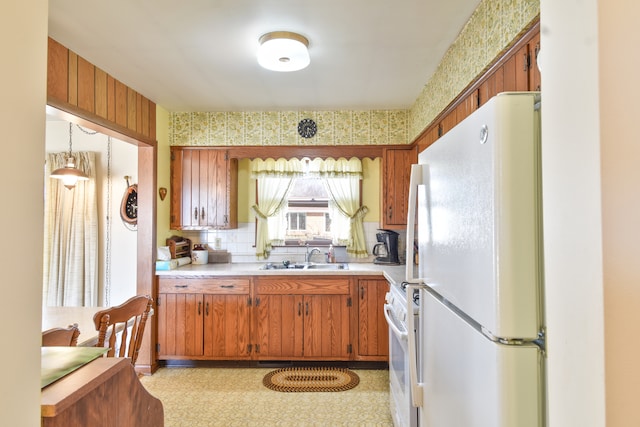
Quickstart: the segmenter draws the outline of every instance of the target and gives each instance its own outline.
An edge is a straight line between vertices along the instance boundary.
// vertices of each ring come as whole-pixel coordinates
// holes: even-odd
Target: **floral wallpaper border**
[[[206,146],[277,145],[368,145],[403,144],[407,142],[408,118],[408,110],[376,110],[372,111],[293,111],[277,112],[273,111],[259,112],[187,112],[170,114],[170,145]],[[299,121],[305,118],[311,118],[317,123],[317,132],[314,137],[306,139],[299,136],[297,128]]]
[[[169,135],[170,145],[187,146],[300,145],[372,145],[407,144],[414,140],[446,106],[497,57],[540,12],[539,0],[482,0],[457,38],[445,54],[437,69],[428,81],[410,109],[406,110],[336,111],[198,112],[170,112]],[[316,121],[318,129],[316,136],[306,139],[297,134],[297,124],[304,118],[310,118]]]

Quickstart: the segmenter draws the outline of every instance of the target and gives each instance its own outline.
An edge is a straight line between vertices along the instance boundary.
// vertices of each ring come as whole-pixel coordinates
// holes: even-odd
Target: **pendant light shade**
[[[53,171],[50,175],[51,178],[60,179],[62,180],[64,186],[68,189],[73,189],[75,186],[78,180],[89,180],[89,177],[83,172],[76,167],[75,158],[72,154],[72,123],[69,123],[69,152],[66,160],[66,164],[63,168],[59,168]]]
[[[284,31],[276,31],[262,35],[259,40],[260,44],[257,56],[258,62],[262,67],[273,71],[286,72],[301,70],[309,65],[310,59],[307,48],[309,43],[306,38],[296,33]]]

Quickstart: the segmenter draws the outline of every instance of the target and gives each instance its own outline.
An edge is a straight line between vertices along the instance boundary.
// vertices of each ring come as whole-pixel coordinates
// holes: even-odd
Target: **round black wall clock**
[[[317,124],[311,119],[307,118],[300,121],[298,125],[298,132],[302,138],[311,138],[316,135],[317,129]]]

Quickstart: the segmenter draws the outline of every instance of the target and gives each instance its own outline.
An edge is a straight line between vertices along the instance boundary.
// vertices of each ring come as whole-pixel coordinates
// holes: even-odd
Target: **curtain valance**
[[[265,159],[256,159],[251,162],[251,177],[255,178],[268,176],[277,177],[315,176],[325,178],[340,178],[353,177],[362,178],[362,163],[360,159],[354,157],[349,159],[341,158],[336,159],[330,158],[316,158],[312,160],[307,158],[299,159],[295,158],[289,159],[280,158],[276,160],[271,158]]]

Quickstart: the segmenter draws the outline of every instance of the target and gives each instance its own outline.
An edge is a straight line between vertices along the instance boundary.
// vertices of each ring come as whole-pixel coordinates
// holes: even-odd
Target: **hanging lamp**
[[[68,189],[73,189],[75,186],[78,180],[89,180],[89,177],[75,166],[75,158],[72,154],[72,123],[69,123],[69,152],[66,160],[67,162],[65,167],[54,170],[50,176],[51,178],[60,179],[62,180],[64,186]]]

